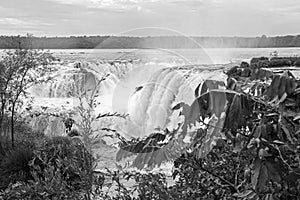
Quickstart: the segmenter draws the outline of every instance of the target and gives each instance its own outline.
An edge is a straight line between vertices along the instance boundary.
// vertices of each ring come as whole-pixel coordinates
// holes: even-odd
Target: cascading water
[[[113,62],[105,63],[101,62],[91,63],[72,63],[64,65],[57,65],[57,72],[52,75],[51,81],[43,84],[33,86],[28,92],[34,97],[35,97],[34,110],[39,112],[43,112],[44,114],[32,118],[31,123],[34,129],[43,132],[47,135],[51,136],[50,132],[54,132],[58,135],[63,135],[65,128],[61,117],[54,117],[53,115],[58,115],[67,111],[73,110],[78,104],[77,94],[81,96],[82,92],[97,89],[99,92],[99,96],[97,100],[102,103],[95,110],[96,113],[103,112],[111,112],[111,102],[112,94],[119,80],[126,76],[126,75],[133,67],[132,63],[122,61],[124,62],[111,63]],[[98,81],[102,79],[105,75],[106,79],[98,84]],[[47,124],[46,128],[43,126]]]
[[[54,113],[64,112],[75,108],[76,94],[80,90],[87,90],[94,89],[98,81],[106,74],[110,74],[99,86],[99,97],[96,99],[101,103],[95,110],[95,114],[106,112],[118,112],[122,114],[128,114],[128,119],[115,119],[111,118],[107,121],[100,121],[96,124],[97,128],[109,127],[116,130],[125,137],[142,137],[147,136],[159,129],[164,130],[166,128],[171,131],[179,127],[177,126],[184,121],[184,116],[179,116],[180,110],[171,109],[179,103],[183,102],[190,105],[195,100],[195,89],[201,90],[202,86],[197,87],[206,80],[226,81],[227,76],[219,69],[223,66],[190,66],[174,67],[175,64],[157,63],[132,63],[128,62],[106,63],[95,62],[95,63],[78,63],[58,66],[58,71],[53,76],[52,81],[46,84],[33,87],[29,92],[38,99],[44,101],[35,104],[41,107],[46,105],[50,108],[45,112],[52,112],[50,102],[52,102],[52,107],[57,107],[61,106],[62,110],[54,109]],[[35,130],[41,131],[51,137],[55,133],[58,135],[64,135],[65,129],[63,121],[60,117],[56,117],[52,115],[44,116],[43,115],[32,118],[32,124]]]
[[[142,137],[147,136],[159,129],[167,129],[171,131],[179,127],[177,126],[184,121],[184,116],[179,116],[180,110],[171,109],[179,103],[183,102],[190,105],[195,100],[195,89],[201,90],[202,86],[197,87],[206,80],[226,81],[227,76],[219,69],[223,66],[189,66],[175,67],[177,63],[157,63],[105,62],[90,62],[88,63],[73,63],[65,65],[57,65],[58,70],[53,76],[52,81],[42,85],[37,85],[30,89],[30,93],[37,98],[35,105],[37,107],[48,107],[46,112],[51,113],[59,113],[74,109],[79,104],[75,103],[77,90],[87,90],[94,89],[98,81],[106,74],[110,75],[99,86],[99,97],[96,99],[101,103],[95,110],[95,114],[106,112],[117,112],[123,114],[129,114],[127,119],[110,118],[105,121],[100,121],[96,123],[97,128],[109,127],[117,131],[127,138],[132,137]],[[61,117],[56,117],[52,115],[40,115],[42,116],[33,117],[31,122],[34,129],[38,131],[42,132],[51,137],[55,135],[65,135],[65,130],[64,123]],[[110,154],[106,156],[113,158],[117,151],[115,148],[104,145],[95,147],[95,151],[98,152],[104,147],[109,149]],[[106,140],[107,144],[117,142],[114,140],[110,141]],[[76,122],[77,117],[74,114],[74,118]],[[58,107],[62,108],[60,111]]]
[[[182,119],[179,117],[179,111],[172,110],[173,106],[180,102],[183,102],[190,105],[195,99],[195,90],[199,84],[203,83],[206,80],[226,81],[227,76],[220,70],[214,69],[208,69],[207,67],[191,66],[192,67],[168,68],[161,69],[154,73],[148,81],[141,86],[137,88],[135,92],[128,98],[128,108],[129,120],[124,127],[124,132],[133,137],[143,137],[155,132],[156,129],[163,129],[167,128],[170,130],[177,128],[178,124]]]
[[[62,66],[57,66],[58,72],[52,75],[52,80],[44,84],[38,85],[31,88],[30,92],[33,96],[38,97],[60,98],[63,97],[74,97],[79,90],[90,90],[95,88],[97,83],[104,75],[109,74],[105,81],[100,84],[100,94],[104,94],[111,93],[119,79],[125,76],[127,72],[132,69],[132,65],[123,63],[114,65],[106,63],[103,64],[99,63],[75,63],[74,65]]]

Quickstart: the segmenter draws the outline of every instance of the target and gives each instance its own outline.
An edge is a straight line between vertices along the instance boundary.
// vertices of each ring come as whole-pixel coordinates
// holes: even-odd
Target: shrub
[[[33,159],[34,156],[33,151],[30,147],[19,147],[6,152],[2,159],[0,166],[0,189],[3,189],[7,187],[10,183],[13,184],[19,181],[23,181],[25,182],[31,179],[29,161]]]
[[[37,151],[37,155],[34,160],[33,167],[37,164],[41,169],[42,175],[44,167],[50,166],[54,167],[54,170],[60,170],[62,177],[68,184],[69,189],[72,190],[85,189],[91,186],[90,180],[92,180],[93,164],[94,160],[91,154],[87,150],[81,141],[73,140],[69,138],[63,137],[53,137],[53,138],[46,140],[43,146]]]
[[[21,157],[26,160],[21,163],[27,163],[26,168],[26,175],[23,179],[19,179],[15,182],[10,181],[11,184],[4,193],[5,198],[26,199],[80,199],[85,198],[90,199],[91,193],[92,193],[94,161],[93,157],[85,148],[81,141],[63,137],[54,137],[50,139],[46,139],[34,153]],[[14,165],[18,166],[13,162],[10,163]],[[13,185],[18,181],[17,186]],[[28,161],[30,162],[28,166]]]

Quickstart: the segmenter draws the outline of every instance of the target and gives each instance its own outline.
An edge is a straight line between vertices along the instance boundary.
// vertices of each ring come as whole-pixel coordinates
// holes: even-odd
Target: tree
[[[171,161],[175,159],[174,164],[175,169],[173,176],[177,181],[171,192],[175,192],[175,199],[236,199],[243,200],[250,199],[254,200],[263,199],[293,199],[298,200],[300,195],[300,103],[300,81],[291,72],[287,71],[282,74],[269,77],[266,73],[258,78],[250,76],[242,80],[240,76],[235,76],[236,80],[232,88],[229,83],[226,90],[209,87],[198,95],[198,89],[195,101],[190,105],[181,102],[172,109],[181,109],[180,115],[185,116],[181,131],[172,132],[165,131],[163,135],[155,134],[149,136],[145,139],[136,139],[125,143],[117,155],[121,159],[127,158],[129,153],[139,153],[133,163],[133,167],[144,168],[150,166],[157,167],[165,161]],[[169,153],[175,150],[174,146],[183,148],[176,157]],[[180,143],[187,134],[191,138],[189,143]],[[265,84],[265,80],[272,78],[271,82]],[[171,138],[166,144],[164,138]],[[194,125],[195,129],[188,129]],[[254,73],[254,68],[250,73]],[[255,80],[250,81],[251,77]],[[264,81],[259,82],[260,78]],[[159,152],[168,152],[166,154]]]
[[[14,146],[14,123],[17,109],[22,105],[24,99],[27,95],[28,90],[32,85],[41,83],[50,80],[49,72],[53,72],[54,68],[50,65],[54,58],[50,53],[39,50],[23,49],[18,49],[14,50],[6,51],[0,62],[1,71],[0,72],[0,131],[4,133],[3,129],[5,125],[3,120],[10,118],[10,126],[11,138],[12,146]]]

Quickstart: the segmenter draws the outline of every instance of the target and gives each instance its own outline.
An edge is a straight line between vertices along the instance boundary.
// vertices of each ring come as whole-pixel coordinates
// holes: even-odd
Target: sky
[[[177,35],[192,36],[260,36],[264,34],[268,36],[283,35],[295,35],[300,34],[300,0],[8,0],[10,1],[0,0],[0,35],[24,35],[28,33],[38,36],[102,35],[131,36]]]

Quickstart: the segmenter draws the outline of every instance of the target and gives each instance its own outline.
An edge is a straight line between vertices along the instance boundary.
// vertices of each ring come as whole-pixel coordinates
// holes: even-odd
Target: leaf
[[[234,147],[233,152],[236,153],[240,152],[241,151],[243,147],[242,142],[242,137],[238,132],[235,138]]]
[[[205,81],[201,83],[196,87],[195,92],[195,96],[196,98],[200,96],[201,95],[202,95],[207,92],[215,89],[221,89],[221,88],[225,89],[225,83],[223,81],[209,80],[205,80]],[[200,87],[201,88],[201,92],[200,89]],[[200,91],[200,94],[199,92]]]
[[[243,192],[238,194],[237,197],[241,199],[250,200],[254,200],[259,199],[259,196],[254,192],[256,191],[251,190],[247,190]]]
[[[281,104],[280,103],[284,102],[287,97],[287,93],[285,91],[277,103],[277,104]]]
[[[161,143],[161,141],[163,141],[166,137],[167,136],[159,133],[155,133],[140,141],[136,141],[128,143],[121,145],[121,148],[126,151],[128,151],[134,153],[149,153],[157,150],[163,148],[161,147],[167,144]]]
[[[279,163],[277,163],[274,161],[268,161],[265,163],[268,170],[266,171],[268,171],[268,175],[271,181],[272,180],[274,182],[280,183],[282,179],[280,174],[280,170]]]
[[[274,200],[273,195],[274,194],[266,194],[265,198],[263,199],[266,200]]]
[[[284,145],[285,143],[279,140],[274,140],[273,143],[277,145]]]
[[[278,122],[281,128],[285,134],[287,138],[289,141],[289,142],[294,143],[294,141],[292,137],[291,136],[290,132],[286,126],[285,125],[283,119],[279,120]]]
[[[258,192],[260,192],[264,191],[265,186],[268,180],[268,176],[267,167],[265,166],[265,162],[260,160],[261,159],[256,159],[254,163],[254,173],[251,179],[251,182],[254,190]]]
[[[136,155],[136,154],[133,153],[122,149],[119,149],[116,155],[116,161],[118,162],[129,157]]]
[[[273,155],[271,154],[270,154],[266,151],[268,150],[262,149],[260,149],[258,155],[259,153],[259,157],[261,160],[265,160],[266,157],[269,157]]]
[[[173,160],[178,157],[187,146],[187,145],[180,141],[175,140],[171,140],[167,145],[156,151],[151,152],[147,153],[138,153],[136,157],[132,164],[132,167],[135,167],[139,169],[142,169],[146,167],[149,169],[153,169],[154,167],[159,166],[166,162]]]
[[[300,120],[300,114],[298,114],[298,115],[294,117],[293,121],[295,121]]]
[[[229,130],[235,130],[239,127],[240,123],[240,121],[242,113],[241,99],[240,95],[235,95],[231,104],[230,105],[229,109],[227,111],[227,116],[224,128],[228,129]]]
[[[212,115],[215,114],[216,116],[216,117],[220,118],[222,113],[225,113],[226,109],[227,99],[226,97],[227,93],[223,91],[223,93],[221,90],[221,92],[217,90],[213,90],[209,92],[209,110],[210,110]]]
[[[221,118],[217,118],[214,114],[212,117],[209,122],[209,127],[205,136],[203,140],[202,140],[203,142],[198,150],[197,158],[202,158],[206,156],[213,148],[217,143],[217,140],[221,139],[222,137],[221,133],[222,131],[225,120],[225,111],[224,114]]]
[[[184,103],[183,104],[182,102],[177,104],[171,109],[174,110],[178,110],[183,107]]]
[[[251,190],[247,190],[239,194],[238,195],[239,198],[244,198],[248,196],[254,192]]]
[[[196,87],[195,92],[195,96],[196,98],[199,97],[199,91],[201,84],[201,83]]]
[[[267,92],[267,96],[270,97],[268,98],[272,100],[277,96],[278,92],[278,89],[280,85],[281,81],[281,79],[279,75],[276,75],[272,80],[271,84],[268,89]]]

